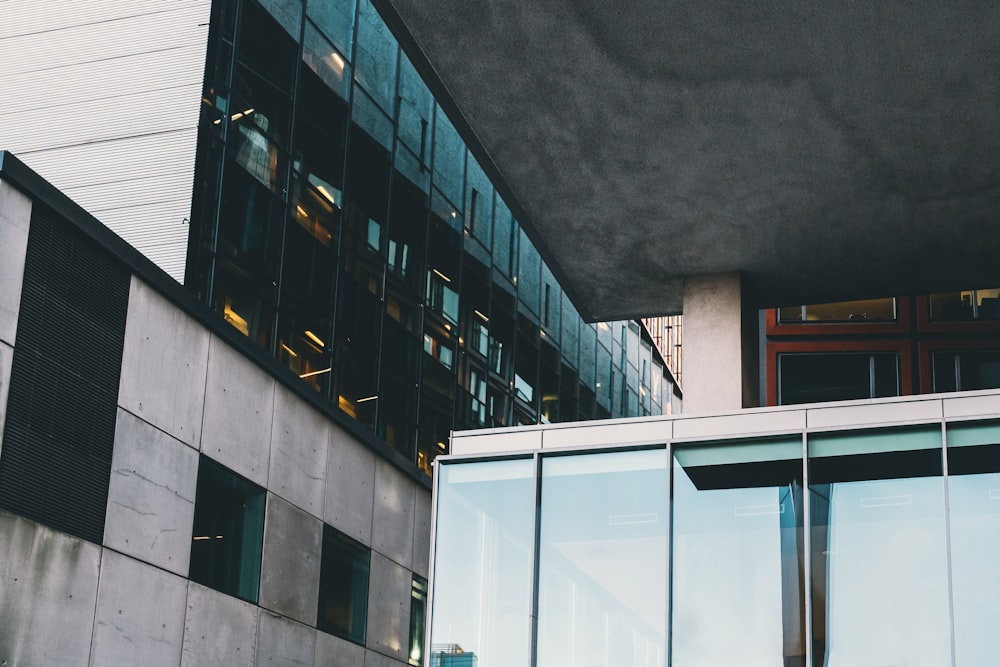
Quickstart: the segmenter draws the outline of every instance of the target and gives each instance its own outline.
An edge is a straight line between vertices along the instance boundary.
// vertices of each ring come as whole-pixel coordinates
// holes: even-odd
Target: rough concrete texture
[[[314,662],[315,638],[316,630],[310,627],[281,616],[261,610],[255,665],[259,666],[312,667]]]
[[[640,0],[626,4],[587,0],[524,3],[517,0],[374,0],[391,21],[400,16],[524,212],[537,240],[586,316],[605,318],[681,311],[682,277],[742,270],[758,307],[995,284],[1000,235],[995,233],[1000,207],[1000,4],[984,0],[949,3],[861,3],[838,0],[791,7],[731,0],[680,3]]]
[[[269,492],[266,507],[259,602],[262,606],[310,625],[315,625],[316,621],[321,558],[322,522]]]
[[[104,538],[105,545],[183,576],[188,575],[197,478],[198,452],[125,411],[119,408],[115,437]]]
[[[316,637],[314,667],[358,667],[365,664],[365,651],[364,647],[326,633],[318,631]]]
[[[429,569],[431,515],[431,493],[419,487],[415,487],[414,520],[412,570],[422,577],[427,578]]]
[[[256,483],[265,486],[267,481],[275,380],[218,338],[213,336],[210,344],[201,450],[207,455]]]
[[[215,667],[222,665],[237,667],[252,667],[255,663],[255,654],[259,610],[257,606],[188,581],[188,597],[181,667]]]
[[[210,334],[207,330],[135,277],[131,282],[118,404],[188,445],[197,447],[200,439]]]
[[[76,666],[87,667],[97,596],[101,547],[57,532],[12,514],[0,511],[0,664],[21,667]]]
[[[271,435],[270,469],[268,477],[269,489],[318,518],[323,514],[325,480],[330,434],[330,421],[288,390],[278,385],[275,390],[273,425]]]
[[[407,568],[411,566],[413,547],[415,485],[386,460],[378,459],[375,464],[375,479],[374,508],[372,526],[372,548]]]
[[[31,200],[6,182],[0,180],[0,341],[14,346],[16,332],[24,267],[25,253],[32,206]]]
[[[685,306],[684,325],[684,362],[685,366],[684,405],[685,413],[743,409],[741,302],[740,275],[733,273],[720,275],[696,278],[686,281],[684,293]]]
[[[13,349],[5,343],[0,342],[0,453],[2,453],[2,446],[5,418],[7,410],[7,402],[9,391],[9,385],[12,366]]]
[[[324,521],[344,533],[364,544],[370,546],[372,542],[372,525],[376,455],[336,426],[331,426],[331,437],[328,457],[325,498]]]
[[[180,663],[188,583],[182,578],[106,549],[102,561],[93,639],[91,650],[91,665],[133,665],[175,667]]]
[[[365,653],[364,663],[365,667],[399,667],[403,664],[409,664],[405,662],[401,662],[382,654],[372,650],[366,650]]]
[[[407,659],[409,636],[409,624],[410,594],[412,585],[411,574],[408,570],[373,551],[371,561],[366,644],[368,648],[403,661]]]

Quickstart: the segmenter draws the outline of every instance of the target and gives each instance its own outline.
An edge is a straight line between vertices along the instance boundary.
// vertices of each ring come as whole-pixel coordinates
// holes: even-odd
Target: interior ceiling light
[[[308,330],[304,331],[305,336],[311,340],[314,343],[321,348],[325,348],[325,343],[312,332]]]
[[[298,376],[303,379],[311,377],[322,374],[331,372],[332,368],[328,368],[320,370],[305,373]]]
[[[449,283],[451,282],[451,279],[436,268],[435,268],[431,270],[433,271],[433,273],[440,277],[440,278]]]

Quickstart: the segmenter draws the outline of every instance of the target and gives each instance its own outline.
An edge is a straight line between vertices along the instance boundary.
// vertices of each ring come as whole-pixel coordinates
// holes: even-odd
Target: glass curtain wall
[[[862,665],[985,667],[996,663],[995,631],[1000,615],[1000,421],[989,420],[701,442],[599,451],[541,452],[534,458],[469,462],[448,459],[439,467],[431,650],[441,655],[457,646],[474,653],[479,665],[697,667],[851,667]],[[506,641],[483,637],[502,628]]]
[[[635,323],[613,325],[625,337],[612,341],[581,320],[516,219],[369,0],[217,0],[213,3],[186,284],[229,322],[352,418],[363,424],[430,474],[430,461],[445,450],[449,430],[551,421],[663,414],[675,408],[676,388],[658,353],[641,354],[643,333]]]

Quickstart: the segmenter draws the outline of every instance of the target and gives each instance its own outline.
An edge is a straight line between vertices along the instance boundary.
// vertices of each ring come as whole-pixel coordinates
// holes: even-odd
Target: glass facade
[[[664,414],[675,410],[679,392],[660,354],[649,351],[649,335],[635,323],[584,324],[454,126],[368,0],[218,0],[213,4],[186,284],[234,326],[339,407],[430,474],[430,461],[445,450],[450,430],[555,421]]]
[[[487,437],[489,458],[451,456],[439,461],[431,627],[432,656],[474,655],[477,666],[561,666],[692,667],[740,665],[775,667],[843,667],[859,665],[986,666],[996,661],[991,629],[1000,623],[1000,576],[995,556],[1000,540],[1000,423],[993,418],[871,427],[874,405],[857,424],[839,423],[825,431],[806,430],[765,437],[732,436],[649,445],[567,449],[502,455],[501,434]],[[725,433],[733,433],[732,417],[718,417]],[[507,641],[485,636],[500,631]]]

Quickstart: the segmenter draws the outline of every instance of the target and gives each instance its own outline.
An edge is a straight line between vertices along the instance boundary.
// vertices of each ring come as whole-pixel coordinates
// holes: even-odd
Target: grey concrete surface
[[[322,534],[322,522],[271,493],[268,493],[265,519],[259,602],[261,606],[310,625],[316,624],[320,570]]]
[[[357,442],[337,426],[331,426],[331,436],[327,468],[325,498],[324,521],[363,544],[370,546],[372,542],[372,522],[374,495],[376,455],[369,449]]]
[[[197,478],[198,452],[123,410],[118,410],[104,537],[105,545],[185,577],[188,573]]]
[[[627,4],[585,0],[523,3],[516,0],[374,0],[383,13],[400,16],[485,150],[484,157],[505,179],[541,246],[586,316],[608,318],[680,311],[683,277],[742,270],[758,307],[933,291],[995,284],[1000,238],[995,232],[1000,206],[1000,29],[1000,4],[984,0],[949,3],[859,3],[842,0],[789,7],[732,0],[681,3],[640,0]]]
[[[429,569],[430,539],[431,521],[431,493],[418,487],[415,489],[414,512],[413,553],[411,569],[420,576],[427,578]]]
[[[52,530],[12,514],[0,511],[0,664],[20,667],[87,666],[97,597],[101,547]]]
[[[251,667],[255,662],[259,607],[188,581],[188,596],[181,665],[185,667],[215,667],[222,665],[237,667]]]
[[[316,629],[263,610],[260,613],[260,623],[255,664],[259,666],[312,667],[314,662],[315,640]]]
[[[317,517],[321,517],[323,513],[326,470],[331,426],[330,421],[284,387],[276,386],[271,441],[270,468],[268,482],[270,490]]]
[[[180,664],[187,594],[187,580],[110,550],[105,550],[102,559],[94,632],[91,648],[91,665],[141,665],[145,667],[175,667]]]
[[[5,418],[7,411],[7,401],[9,393],[9,386],[12,364],[13,348],[4,343],[0,342],[0,454],[2,454],[3,435]]]
[[[408,663],[396,660],[380,653],[370,650],[366,650],[364,662],[365,667],[399,667]]]
[[[118,404],[188,445],[198,448],[201,432],[210,333],[192,319],[135,277],[131,281]]]
[[[366,646],[370,649],[403,661],[407,659],[409,636],[409,621],[410,595],[412,583],[410,571],[373,551],[371,562],[368,607]]]
[[[410,569],[413,555],[414,503],[416,486],[386,460],[378,459],[375,464],[374,508],[372,526],[372,548],[403,566]]]
[[[31,200],[5,181],[0,181],[0,340],[14,346],[23,278],[25,253],[32,206]]]
[[[365,657],[365,651],[364,647],[318,630],[316,637],[314,667],[358,667],[364,665]]]
[[[214,335],[210,344],[201,450],[207,455],[261,486],[266,486],[268,470],[275,381]]]

